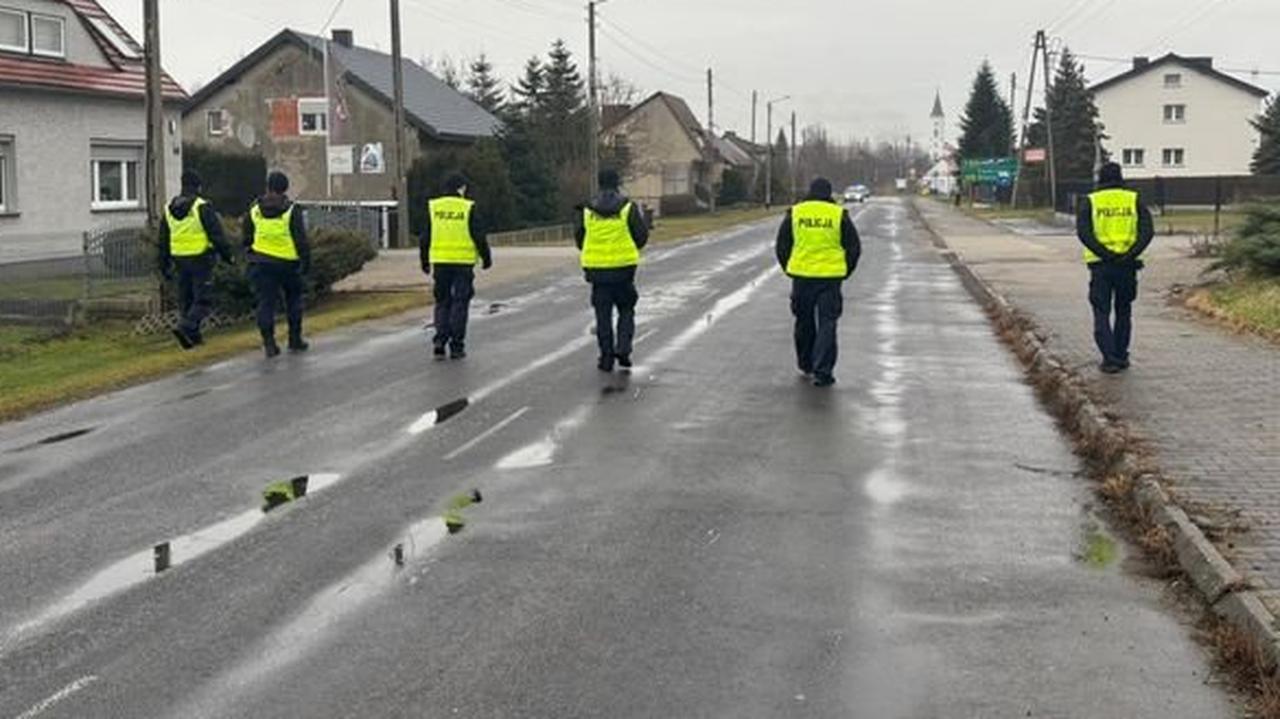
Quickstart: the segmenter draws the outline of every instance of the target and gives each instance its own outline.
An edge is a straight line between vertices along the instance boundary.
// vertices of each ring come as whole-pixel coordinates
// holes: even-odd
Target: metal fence
[[[1147,204],[1153,207],[1212,208],[1218,205],[1237,205],[1280,197],[1280,176],[1238,176],[1171,177],[1127,179],[1126,185],[1139,193]],[[1096,187],[1091,179],[1061,180],[1058,185],[1058,211],[1074,213],[1080,196],[1089,194]]]
[[[569,224],[564,224],[497,233],[493,233],[488,236],[489,244],[496,246],[558,245],[567,244],[573,242],[573,226]]]
[[[25,261],[0,264],[0,321],[41,324],[71,324],[83,296],[85,275],[83,258],[78,256],[63,258]]]
[[[299,203],[305,209],[308,228],[313,229],[321,228],[347,230],[364,235],[375,250],[388,248],[394,226],[396,207],[395,203]]]

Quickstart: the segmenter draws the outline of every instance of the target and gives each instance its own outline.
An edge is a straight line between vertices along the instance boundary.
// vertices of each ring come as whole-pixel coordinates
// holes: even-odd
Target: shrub
[[[1262,277],[1280,277],[1280,201],[1252,206],[1247,212],[1245,221],[1222,250],[1222,259],[1213,265],[1211,269],[1224,269]]]
[[[690,215],[704,212],[705,209],[694,195],[690,194],[683,195],[669,195],[661,197],[661,211],[663,216],[673,216]]]
[[[263,156],[246,152],[230,152],[184,142],[183,149],[183,170],[194,170],[201,176],[203,183],[202,193],[221,214],[232,216],[242,216],[262,191],[267,173],[267,163]]]

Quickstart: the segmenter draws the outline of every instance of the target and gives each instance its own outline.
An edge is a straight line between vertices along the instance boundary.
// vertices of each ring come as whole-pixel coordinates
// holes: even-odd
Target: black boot
[[[309,348],[309,343],[304,340],[301,336],[291,336],[288,343],[288,348],[291,353],[299,353],[306,352]]]
[[[277,357],[281,354],[281,350],[274,337],[268,337],[264,339],[263,347],[266,358],[271,359]]]

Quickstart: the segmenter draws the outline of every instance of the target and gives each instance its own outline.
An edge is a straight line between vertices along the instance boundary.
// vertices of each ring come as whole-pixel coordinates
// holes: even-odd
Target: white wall
[[[11,190],[13,202],[0,217],[0,262],[71,255],[81,252],[83,231],[118,223],[146,223],[145,209],[122,211],[92,211],[90,157],[92,144],[116,142],[145,145],[146,127],[142,100],[117,99],[6,88],[0,107],[0,136],[12,136],[15,159],[15,185]],[[175,195],[181,182],[181,120],[177,106],[171,106],[165,114],[177,131],[168,135],[165,160],[167,192]],[[140,191],[145,206],[145,178],[140,178]]]
[[[1134,78],[1097,92],[1097,105],[1109,139],[1105,144],[1114,159],[1120,163],[1125,148],[1145,149],[1145,167],[1125,166],[1126,173],[1129,177],[1246,175],[1260,136],[1248,122],[1261,112],[1262,101],[1250,93],[1188,67],[1165,62]],[[1164,167],[1162,163],[1164,148],[1185,148],[1185,163],[1183,168]],[[1163,107],[1168,104],[1186,105],[1185,123],[1166,124]],[[1182,86],[1176,89],[1164,87],[1164,76],[1171,73],[1182,73]]]

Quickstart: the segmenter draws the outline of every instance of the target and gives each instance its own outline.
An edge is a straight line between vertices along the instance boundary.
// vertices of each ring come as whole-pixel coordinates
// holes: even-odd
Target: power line
[[[326,21],[317,34],[322,37],[328,29],[345,3],[345,0],[336,0],[336,1],[330,12]]]
[[[650,60],[629,46],[619,37],[602,27],[600,31],[603,36],[611,40],[618,49],[649,67],[670,77],[681,82],[691,84],[701,84],[701,78],[681,74]]]

